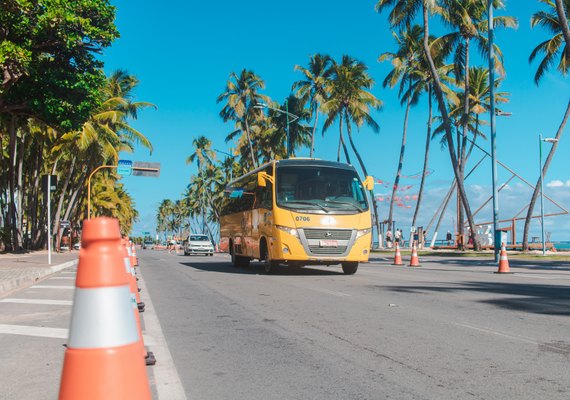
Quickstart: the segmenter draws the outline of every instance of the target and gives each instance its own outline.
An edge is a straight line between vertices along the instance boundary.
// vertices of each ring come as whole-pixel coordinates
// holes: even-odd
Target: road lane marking
[[[48,279],[51,280],[55,280],[53,279],[60,280],[74,280],[77,278],[73,277],[52,277]]]
[[[68,337],[68,329],[58,328],[37,327],[33,326],[26,326],[16,325],[0,324],[0,334],[7,334],[28,336],[43,337],[48,338],[67,339]]]
[[[0,303],[5,303],[28,304],[32,304],[55,305],[60,305],[71,306],[73,301],[64,300],[60,300],[38,299],[33,299],[13,298],[0,299]]]
[[[75,286],[54,285],[53,285],[35,285],[33,286],[30,287],[36,289],[36,288],[43,289],[61,289],[74,290]]]
[[[153,368],[153,372],[157,394],[159,400],[187,400],[186,395],[175,366],[165,338],[158,318],[156,314],[150,297],[142,276],[141,275],[138,284],[141,289],[141,299],[145,304],[145,311],[143,317],[147,337],[152,338],[154,345],[149,350],[153,352],[157,360],[157,364]],[[148,344],[145,338],[145,345]]]
[[[517,336],[509,334],[495,330],[487,328],[480,327],[465,323],[456,323],[456,325],[475,330],[485,333],[494,335],[522,342],[536,345],[540,345],[537,341],[531,338],[521,336]]]

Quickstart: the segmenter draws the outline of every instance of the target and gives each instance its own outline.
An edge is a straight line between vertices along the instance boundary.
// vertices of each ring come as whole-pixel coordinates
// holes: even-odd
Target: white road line
[[[562,277],[560,276],[553,276],[537,275],[521,273],[515,273],[516,277],[517,276],[540,279],[551,280],[568,280],[568,276],[566,275]]]
[[[37,289],[35,288],[44,289],[61,289],[74,290],[75,286],[54,285],[35,285],[30,288],[32,288]]]
[[[55,280],[53,279],[64,280],[74,280],[77,278],[73,277],[52,277],[48,279],[51,280]]]
[[[38,299],[33,299],[13,298],[0,299],[0,303],[6,303],[27,304],[31,304],[54,305],[60,305],[71,306],[73,301],[64,300],[60,300]]]
[[[160,400],[188,400],[178,374],[157,316],[156,315],[153,305],[141,275],[138,284],[141,289],[141,299],[145,304],[145,311],[143,315],[147,336],[154,339],[153,347],[148,350],[153,352],[157,360],[157,364],[153,368],[153,372],[158,398]],[[145,338],[145,345],[148,345]]]
[[[58,328],[37,327],[33,326],[26,326],[16,325],[0,324],[0,334],[6,334],[19,335],[41,337],[63,339],[68,339],[68,329]]]
[[[538,345],[539,343],[535,340],[529,337],[517,336],[490,329],[486,328],[478,327],[470,324],[464,323],[456,323],[456,325],[475,330],[485,333],[506,338],[517,341],[532,344]]]

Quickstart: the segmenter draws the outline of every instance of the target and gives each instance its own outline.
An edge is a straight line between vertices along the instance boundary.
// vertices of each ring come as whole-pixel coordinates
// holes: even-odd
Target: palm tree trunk
[[[569,102],[565,114],[555,137],[557,141],[553,143],[549,153],[542,170],[542,176],[545,176],[551,162],[558,146],[561,137],[563,133],[570,114],[570,101]],[[537,183],[535,186],[528,209],[525,221],[523,237],[523,250],[528,250],[528,236],[533,210],[537,199],[539,194],[540,186],[540,176]]]
[[[350,159],[347,148],[345,143],[343,134],[342,130],[343,122],[343,112],[341,111],[339,119],[339,142],[337,154],[337,162],[340,162],[341,147],[344,152],[347,164],[351,164]]]
[[[11,228],[11,238],[10,243],[12,252],[21,249],[20,231],[18,214],[20,211],[17,207],[17,199],[20,190],[17,186],[17,182],[16,178],[17,174],[17,157],[18,153],[17,138],[17,116],[12,115],[9,125],[9,167],[8,171],[9,189],[9,213],[8,224]]]
[[[257,168],[256,156],[255,156],[252,143],[250,134],[249,130],[249,126],[247,121],[247,117],[245,117],[244,120],[246,129],[246,133],[252,161],[253,169]]]
[[[555,0],[556,4],[556,9],[560,23],[560,25],[564,39],[566,43],[565,49],[567,58],[570,58],[570,29],[566,15],[564,7],[563,0]]]
[[[318,104],[316,104],[315,109],[315,120],[311,137],[311,143],[310,154],[310,158],[313,158],[314,154],[314,141],[317,127],[319,114],[318,108]]]
[[[397,171],[393,185],[391,198],[390,203],[388,219],[388,227],[392,226],[393,210],[394,202],[397,190],[398,190],[399,182],[403,165],[403,161],[405,152],[407,136],[407,129],[408,123],[409,113],[411,106],[411,97],[408,97],[406,107],[402,138],[399,160]],[[410,84],[411,87],[411,81]]]
[[[368,175],[367,170],[361,157],[354,144],[351,132],[351,127],[349,121],[348,115],[347,115],[349,111],[345,110],[346,116],[347,130],[350,144],[358,160],[365,177],[369,176]],[[380,228],[379,217],[376,199],[375,198],[374,190],[373,189],[369,191],[371,196],[373,206],[373,210],[375,218],[376,225],[375,226],[377,230],[378,237],[380,240]],[[379,245],[381,244],[379,239]]]
[[[412,226],[416,226],[416,222],[422,200],[426,174],[428,165],[429,151],[431,140],[432,116],[432,88],[430,83],[428,91],[428,115],[427,130],[425,151],[423,168],[421,181],[415,210],[414,215],[412,221]]]
[[[469,66],[470,60],[469,55],[470,41],[468,37],[465,40],[465,55],[464,78],[464,106],[462,122],[462,134],[461,145],[457,144],[459,148],[458,153],[460,156],[459,160],[460,178],[463,185],[464,183],[464,176],[466,160],[466,147],[468,134],[470,102],[469,99],[470,87]],[[460,238],[462,239],[460,243],[460,249],[464,251],[464,215],[462,207],[461,197],[458,195],[458,233]],[[471,236],[473,236],[475,232],[471,232]]]
[[[424,39],[424,51],[429,64],[431,74],[434,81],[434,88],[438,102],[439,109],[443,119],[443,123],[446,134],[447,146],[450,156],[455,177],[458,180],[457,185],[459,194],[463,202],[464,207],[468,220],[471,233],[475,232],[475,227],[470,207],[463,183],[459,181],[461,175],[458,165],[458,161],[453,144],[453,139],[450,125],[450,121],[438,73],[431,55],[428,38],[429,38],[429,17],[428,0],[424,0],[423,7]],[[473,241],[475,250],[479,250],[479,245],[474,236]]]

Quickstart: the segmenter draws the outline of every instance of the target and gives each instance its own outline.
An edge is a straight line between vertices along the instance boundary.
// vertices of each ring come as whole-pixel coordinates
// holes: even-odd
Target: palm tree
[[[306,102],[310,104],[311,120],[314,115],[314,122],[311,137],[310,157],[313,158],[314,152],[314,139],[318,123],[319,111],[320,105],[327,101],[328,95],[328,89],[329,81],[332,71],[331,67],[334,61],[328,55],[316,54],[311,57],[307,68],[297,65],[293,68],[304,75],[303,80],[296,81],[293,85],[293,90],[297,90],[296,95]]]
[[[392,226],[394,201],[398,187],[402,169],[406,145],[407,135],[408,119],[411,106],[417,104],[419,100],[420,92],[416,91],[412,91],[415,82],[420,79],[418,70],[421,68],[421,61],[423,58],[423,48],[421,43],[421,39],[423,31],[419,25],[414,25],[399,33],[392,33],[398,45],[398,49],[396,53],[387,52],[380,55],[378,61],[391,61],[393,68],[386,77],[382,86],[392,88],[399,84],[400,88],[399,93],[402,103],[406,103],[402,140],[398,165],[392,191],[387,222],[388,226]]]
[[[202,177],[204,176],[204,171],[213,167],[213,160],[215,160],[216,154],[211,148],[211,141],[203,135],[194,139],[192,143],[195,151],[187,158],[186,163],[188,164],[197,161],[198,174]],[[202,188],[202,203],[201,201],[202,222],[203,230],[205,230],[206,222],[205,218],[206,206],[204,199],[206,188]],[[203,178],[201,182],[204,182]]]
[[[559,56],[560,60],[556,68],[562,75],[566,75],[570,66],[570,36],[568,24],[570,5],[570,0],[556,0],[556,3],[551,0],[539,0],[543,3],[549,6],[549,11],[537,11],[531,18],[531,26],[534,27],[538,25],[546,28],[553,37],[546,41],[539,44],[532,52],[529,58],[530,63],[540,55],[544,57],[538,67],[535,76],[535,82],[537,86],[547,70],[551,68]],[[570,114],[570,101],[569,101],[564,115],[555,137],[557,140],[551,147],[550,151],[542,168],[542,176],[545,175],[554,156],[560,139],[563,133]],[[523,250],[528,250],[528,235],[534,207],[539,194],[540,182],[539,178],[532,195],[526,216],[523,235]],[[561,47],[564,42],[565,44],[564,48]]]
[[[370,92],[374,84],[373,80],[369,75],[367,65],[347,55],[343,55],[341,63],[334,63],[331,78],[329,99],[323,105],[323,109],[327,114],[323,129],[323,134],[338,118],[340,131],[339,147],[343,145],[348,162],[348,152],[344,144],[342,129],[343,119],[346,123],[347,133],[351,147],[358,160],[365,177],[368,175],[365,165],[354,143],[352,135],[352,124],[354,123],[358,128],[365,124],[372,128],[374,132],[379,132],[379,125],[370,114],[371,110],[379,110],[383,103]],[[380,234],[379,217],[373,188],[370,191],[378,234]]]
[[[239,76],[233,72],[231,73],[224,92],[217,97],[217,103],[225,102],[220,114],[224,122],[233,121],[236,123],[236,129],[228,137],[226,141],[231,140],[235,137],[236,133],[245,131],[251,159],[252,167],[256,168],[258,164],[255,155],[253,147],[249,124],[253,119],[262,117],[262,111],[253,107],[259,103],[267,103],[270,101],[268,97],[258,92],[266,87],[263,80],[252,71],[243,69]]]
[[[291,147],[290,152],[291,156],[295,157],[295,149],[302,147],[307,146],[311,143],[311,128],[303,123],[309,120],[311,113],[309,109],[305,108],[305,100],[299,98],[294,95],[289,95],[283,105],[269,109],[270,125],[275,128],[275,133],[283,142],[287,142]],[[292,120],[290,114],[297,116],[298,118]],[[281,112],[276,111],[275,109],[281,110]]]
[[[488,40],[485,35],[488,30],[487,3],[480,0],[468,0],[460,2],[453,0],[442,0],[442,7],[437,10],[445,24],[457,31],[446,34],[435,40],[432,46],[440,47],[444,54],[453,51],[454,70],[457,81],[463,80],[464,93],[470,93],[469,69],[470,65],[470,48],[472,40],[477,44],[482,55],[488,58]],[[465,172],[467,139],[468,135],[468,125],[470,108],[469,101],[469,96],[463,96],[463,112],[459,120],[462,128],[461,135],[458,130],[457,144],[458,164],[462,182]],[[494,27],[516,27],[518,24],[516,18],[504,16],[493,17]],[[458,196],[458,226],[459,234],[462,238],[464,225],[461,198]],[[495,66],[500,73],[504,75],[502,60],[502,55],[498,46],[494,45],[495,53]],[[498,8],[504,8],[504,2],[500,0],[493,0],[493,7]]]
[[[381,12],[389,7],[393,7],[389,14],[390,24],[394,27],[401,27],[410,25],[418,13],[421,12],[423,25],[423,43],[424,53],[428,64],[431,77],[433,81],[433,87],[442,119],[445,132],[445,137],[453,169],[457,184],[458,197],[460,197],[468,220],[471,232],[475,233],[475,226],[464,185],[461,179],[461,172],[458,164],[458,160],[453,143],[453,138],[450,118],[447,110],[447,106],[443,88],[438,70],[434,61],[434,56],[432,47],[430,42],[429,27],[429,14],[440,9],[439,6],[435,0],[379,0],[375,7],[378,12]],[[479,243],[474,239],[474,245],[475,249],[479,249]]]

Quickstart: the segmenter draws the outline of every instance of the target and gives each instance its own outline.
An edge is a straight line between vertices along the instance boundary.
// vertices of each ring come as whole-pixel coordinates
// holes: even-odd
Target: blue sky
[[[215,148],[226,151],[233,145],[223,141],[234,126],[222,122],[218,115],[221,107],[216,101],[232,71],[251,69],[266,81],[266,94],[279,103],[290,93],[292,83],[301,76],[293,70],[295,64],[306,65],[311,54],[321,52],[338,59],[345,53],[366,63],[376,84],[372,92],[385,103],[383,109],[374,115],[381,128],[379,135],[364,127],[354,136],[370,173],[377,179],[393,181],[397,166],[404,114],[395,90],[383,89],[381,83],[392,66],[376,61],[380,53],[396,50],[386,15],[374,12],[375,1],[293,0],[286,2],[254,0],[232,1],[172,1],[162,4],[145,0],[134,1],[116,0],[117,23],[121,36],[103,56],[106,73],[125,68],[140,79],[136,100],[154,102],[159,110],[144,110],[133,125],[149,138],[154,146],[153,155],[142,149],[122,157],[138,161],[161,162],[161,178],[124,177],[124,181],[129,192],[134,196],[140,215],[134,234],[154,229],[156,207],[162,199],[179,199],[196,167],[185,163],[187,156],[192,153],[191,139],[204,134],[213,141]],[[519,18],[519,29],[496,33],[496,42],[504,52],[507,75],[501,90],[511,93],[510,102],[502,107],[514,115],[497,119],[497,157],[533,185],[539,176],[538,135],[555,136],[570,95],[570,80],[553,71],[545,76],[539,88],[533,82],[536,63],[529,65],[528,57],[533,48],[548,37],[542,29],[530,29],[530,15],[543,6],[537,1],[511,1],[507,2],[507,10],[496,12]],[[432,217],[453,177],[447,150],[434,141],[430,153],[430,167],[433,171],[427,182],[427,194],[419,224],[426,225]],[[545,193],[570,209],[569,138],[563,137],[545,181]],[[411,113],[403,174],[412,175],[421,171],[425,138],[426,105],[424,100]],[[531,196],[522,181],[513,180],[499,198],[500,218],[507,219],[518,213]],[[491,192],[490,160],[486,161],[467,183],[473,209],[477,209]],[[338,130],[334,126],[323,139],[319,131],[316,140],[317,158],[335,159]],[[554,240],[570,240],[570,218],[566,216],[546,220],[547,231],[552,231]],[[413,201],[410,209],[397,209],[396,218],[406,230],[414,209]],[[490,209],[487,205],[475,220],[481,222],[490,220]],[[449,212],[441,230],[452,229],[454,212]],[[419,180],[407,179],[402,184],[412,186],[408,194],[416,193]],[[505,182],[511,175],[503,169],[499,169],[499,182]],[[381,203],[381,219],[387,216],[387,203]],[[545,204],[546,212],[555,210],[550,204]],[[534,223],[532,230],[538,235],[539,225]],[[388,189],[378,186],[377,192],[386,193]],[[442,33],[435,25],[432,34]],[[482,142],[485,148],[490,149],[490,142]]]

